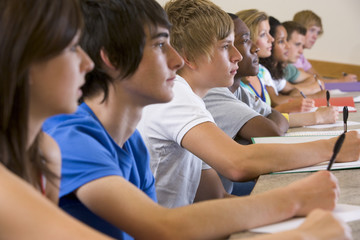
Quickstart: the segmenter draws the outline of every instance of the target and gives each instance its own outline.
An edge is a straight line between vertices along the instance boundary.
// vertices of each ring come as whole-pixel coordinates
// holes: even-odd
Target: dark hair
[[[231,18],[233,20],[240,18],[236,15],[232,13],[227,12],[229,13],[228,14]]]
[[[279,62],[275,60],[274,59],[274,46],[276,41],[275,40],[272,44],[271,56],[266,58],[260,58],[259,62],[268,69],[273,79],[275,80],[283,78],[284,74],[284,70],[286,65],[286,63]],[[282,24],[275,18],[271,16],[269,18],[270,31],[270,35],[275,39],[276,32],[278,26],[282,26]]]
[[[59,54],[63,49],[67,47],[77,33],[81,29],[82,23],[81,13],[76,0],[34,0],[30,1],[16,0],[1,0],[0,5],[0,72],[1,76],[0,85],[0,162],[13,172],[36,186],[40,185],[40,175],[44,173],[46,177],[54,176],[46,166],[46,160],[42,157],[38,147],[39,133],[33,144],[27,150],[29,111],[29,68],[35,63],[47,60]]]
[[[104,95],[103,101],[107,100],[108,92],[108,86],[114,81],[103,69],[103,62],[100,55],[101,48],[107,54],[110,61],[120,72],[120,78],[124,78],[132,75],[138,67],[142,58],[145,41],[145,37],[144,27],[149,27],[150,32],[157,26],[162,26],[170,29],[171,26],[169,22],[166,14],[162,7],[154,0],[81,0],[81,7],[84,14],[85,24],[85,29],[81,39],[80,44],[94,62],[95,66],[94,70],[86,75],[86,83],[83,87],[83,98],[89,97],[103,91]]]
[[[289,40],[290,39],[293,32],[297,32],[305,37],[307,30],[304,26],[297,22],[293,21],[286,21],[281,24],[285,27],[288,35],[287,40]]]

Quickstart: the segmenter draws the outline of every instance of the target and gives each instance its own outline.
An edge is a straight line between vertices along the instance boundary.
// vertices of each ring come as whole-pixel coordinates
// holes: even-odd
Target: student
[[[311,110],[314,102],[310,99],[309,99],[308,105],[303,106],[298,104],[301,103],[302,96],[300,94],[301,90],[307,97],[304,101],[310,98],[318,98],[324,97],[325,91],[320,91],[318,83],[312,86],[306,88],[292,85],[284,79],[284,69],[286,65],[283,61],[283,59],[277,60],[276,57],[285,58],[288,50],[287,42],[282,40],[274,41],[271,45],[271,42],[266,42],[265,36],[273,34],[270,29],[266,14],[255,10],[255,19],[260,19],[260,16],[265,15],[266,20],[254,21],[251,14],[249,18],[244,17],[244,13],[251,10],[245,10],[237,14],[248,26],[259,25],[258,35],[256,42],[260,49],[259,53],[263,52],[261,56],[259,55],[262,66],[261,70],[259,72],[260,77],[264,82],[266,86],[266,89],[270,96],[272,106],[282,112],[302,112]],[[255,81],[249,82],[251,84],[260,84],[259,79]],[[282,49],[283,53],[278,54],[273,53],[276,48],[278,52]],[[264,66],[263,62],[267,62],[266,66]],[[311,93],[317,92],[318,93],[312,94]],[[295,89],[299,87],[299,90]]]
[[[95,239],[102,240],[110,239],[68,216],[55,205],[58,201],[58,183],[60,172],[60,152],[54,140],[49,136],[41,131],[42,122],[51,115],[64,112],[69,113],[75,110],[79,96],[79,88],[84,82],[84,74],[92,69],[93,63],[77,44],[81,32],[82,22],[82,16],[77,2],[72,0],[34,0],[30,1],[14,0],[2,0],[0,4],[0,27],[1,31],[0,46],[0,130],[0,239],[53,239],[57,240],[66,239]]]
[[[203,99],[207,108],[214,118],[217,125],[226,133],[231,137],[237,139],[246,139],[250,141],[250,137],[263,136],[274,136],[278,132],[271,132],[272,128],[271,122],[272,118],[276,122],[286,125],[290,124],[290,127],[294,127],[324,123],[332,123],[336,121],[338,113],[333,107],[327,108],[319,108],[316,112],[302,113],[294,113],[287,116],[290,119],[288,124],[282,122],[283,118],[278,117],[279,113],[275,110],[271,110],[270,105],[260,99],[263,95],[258,95],[257,98],[241,85],[241,79],[246,76],[252,76],[257,75],[259,68],[258,58],[257,53],[258,49],[250,38],[250,31],[243,21],[239,19],[236,15],[230,14],[234,23],[235,38],[234,45],[243,57],[242,61],[238,63],[239,68],[237,73],[234,78],[234,84],[228,88],[212,88]],[[252,115],[256,115],[242,125],[242,119]],[[268,121],[262,119],[268,114]],[[227,113],[231,112],[231,118]],[[285,133],[286,127],[281,135]],[[256,113],[261,115],[257,117]],[[249,109],[249,107],[255,110]],[[255,112],[255,114],[250,113]]]
[[[255,94],[259,92],[260,96],[264,93],[264,100],[277,110],[283,113],[298,112],[306,112],[311,110],[314,106],[314,101],[309,98],[304,99],[301,95],[299,90],[289,83],[284,80],[272,81],[272,77],[269,71],[265,67],[260,64],[258,75],[253,77],[246,77],[242,79],[243,86]],[[236,15],[242,20],[243,20],[250,30],[250,38],[259,47],[258,58],[266,58],[272,55],[272,44],[274,40],[269,32],[270,30],[267,14],[254,9],[250,9],[248,10],[239,11]],[[267,89],[268,89],[272,92],[271,99]],[[267,86],[263,85],[268,82]]]
[[[290,127],[305,126],[317,124],[331,123],[335,122],[338,116],[338,113],[335,108],[331,107],[319,108],[314,112],[298,113],[292,113],[288,115]],[[266,34],[269,30],[268,28],[267,17],[265,13],[254,10],[244,10],[240,15],[246,20],[248,24],[254,31],[258,31],[259,34],[250,34],[255,40],[262,50],[263,51],[259,50],[261,56],[266,56],[270,54],[266,50],[266,46],[270,46],[270,41],[266,41]],[[249,77],[242,77],[240,84],[245,88],[271,106],[271,100],[269,95],[264,85],[263,79],[268,78],[268,81],[272,81],[271,75],[264,67],[260,65],[259,70],[259,74],[255,78]],[[294,111],[293,104],[296,100],[290,101],[292,102],[277,105],[276,108],[285,112],[290,110]],[[264,36],[260,38],[261,32]],[[265,40],[261,39],[265,37]],[[237,46],[242,46],[241,44]],[[289,51],[289,56],[291,51]]]
[[[86,29],[80,43],[95,60],[95,70],[87,75],[87,81],[83,89],[84,101],[75,114],[58,116],[49,120],[45,126],[59,142],[63,157],[62,178],[60,194],[60,205],[74,216],[118,239],[207,239],[225,238],[231,233],[298,215],[307,215],[315,208],[330,209],[334,208],[339,189],[335,178],[330,172],[322,171],[285,187],[254,196],[210,201],[186,207],[171,209],[164,208],[155,203],[154,180],[149,170],[147,151],[136,128],[145,105],[168,102],[173,97],[172,87],[176,71],[182,67],[183,61],[169,43],[169,24],[164,11],[158,3],[152,0],[131,0],[127,1],[111,0],[89,0],[81,2],[85,16]],[[304,225],[292,231],[272,235],[284,239],[303,234],[308,234],[322,240],[331,235],[336,239],[349,234],[348,226],[336,220],[329,212],[319,210],[311,213]],[[322,237],[312,226],[317,223],[325,224],[335,230]],[[353,134],[348,134],[347,139],[354,139]],[[350,158],[342,153],[343,160]],[[266,235],[259,239],[268,239]]]
[[[238,69],[234,79],[233,86],[210,89],[203,99],[207,109],[214,118],[217,125],[226,133],[231,137],[242,143],[251,143],[251,137],[264,136],[276,136],[283,135],[287,130],[289,126],[288,121],[277,111],[273,109],[258,97],[256,98],[244,88],[240,86],[241,77],[251,75],[257,75],[259,67],[257,54],[258,48],[253,44],[249,38],[249,32],[244,32],[245,24],[235,15],[230,15],[234,20],[234,26],[235,36],[234,45],[241,54],[243,58],[238,64]],[[232,112],[230,117],[228,112]]]
[[[307,30],[304,48],[311,49],[316,42],[318,37],[320,37],[323,33],[323,28],[321,18],[311,10],[305,10],[298,12],[294,15],[293,20],[299,23],[304,26]],[[313,67],[309,61],[305,58],[303,54],[301,55],[295,64],[296,67],[304,71],[313,75],[316,74],[319,78],[321,75]],[[357,76],[353,74],[343,74],[342,78],[334,79],[328,79],[331,81],[336,81],[357,82]]]
[[[232,28],[233,23],[230,17],[215,5],[207,1],[188,1],[171,1],[165,7],[173,27],[171,33],[172,44],[184,57],[185,64],[183,68],[179,70],[174,85],[174,98],[168,103],[149,106],[144,109],[143,114],[139,128],[149,149],[151,157],[151,167],[156,179],[157,195],[160,204],[170,207],[184,206],[193,203],[196,192],[200,187],[202,178],[208,179],[202,199],[227,196],[227,194],[211,186],[218,182],[215,171],[233,181],[244,181],[256,178],[261,174],[271,172],[280,169],[296,168],[300,165],[310,165],[321,160],[325,161],[329,158],[322,155],[328,150],[319,150],[324,147],[331,149],[335,139],[329,141],[284,146],[271,144],[242,146],[234,141],[215,125],[211,114],[207,111],[201,98],[213,87],[224,87],[232,85],[237,68],[237,64],[241,57],[233,44],[234,36]],[[357,145],[351,147],[352,143],[348,142],[350,148],[354,155],[345,161],[357,159],[359,153]],[[356,133],[352,136],[357,140]],[[217,194],[212,195],[211,190]],[[207,164],[202,164],[202,160]]]
[[[269,70],[270,73],[274,82],[280,81],[284,81],[288,84],[285,79],[285,73],[288,60],[289,46],[287,39],[287,31],[276,18],[271,17],[269,18],[270,28],[270,33],[275,39],[273,44],[272,53],[269,57],[260,59],[260,63]],[[304,87],[309,86],[309,90],[308,93],[313,94],[307,96],[319,98],[324,96],[325,91],[321,89],[317,82],[313,81],[314,86],[306,85],[302,84],[300,89],[299,84],[294,85],[301,91]],[[270,96],[276,98],[274,93],[277,92],[272,90],[274,89],[270,89]],[[304,90],[303,93],[308,94]]]
[[[321,90],[324,86],[322,81],[318,78],[315,79],[314,76],[306,72],[298,70],[293,64],[295,63],[303,52],[303,47],[305,43],[306,28],[305,28],[300,24],[294,21],[287,21],[281,24],[286,28],[287,34],[287,39],[289,50],[287,55],[288,59],[287,64],[284,71],[284,78],[288,81],[297,86],[315,84],[314,90],[319,89]]]
[[[1,122],[1,163],[15,174],[27,181],[45,196],[57,204],[60,172],[60,153],[53,139],[41,131],[41,126],[47,117],[61,113],[70,113],[76,109],[77,101],[80,96],[80,87],[84,82],[84,75],[93,68],[93,63],[89,58],[77,45],[81,27],[81,15],[77,6],[73,1],[62,1],[48,7],[49,2],[34,1],[38,6],[28,2],[19,5],[16,11],[17,5],[10,1],[2,1],[1,14],[2,35],[1,40],[1,102],[2,115]],[[31,24],[24,24],[30,20]],[[43,11],[43,15],[39,14]]]

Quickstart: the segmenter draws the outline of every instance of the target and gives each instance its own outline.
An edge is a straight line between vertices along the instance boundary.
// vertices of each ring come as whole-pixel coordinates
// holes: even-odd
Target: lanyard
[[[264,96],[260,96],[259,94],[251,84],[250,81],[248,84],[252,89],[256,95],[258,97],[264,102],[266,103],[265,94],[264,87],[260,79],[258,77],[259,82],[261,86],[262,95]]]

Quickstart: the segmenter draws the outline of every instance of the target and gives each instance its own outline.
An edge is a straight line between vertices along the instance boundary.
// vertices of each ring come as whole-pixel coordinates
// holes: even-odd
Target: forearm
[[[178,239],[213,239],[226,238],[229,234],[268,224],[280,221],[294,216],[299,205],[294,199],[290,192],[283,189],[277,189],[265,193],[247,197],[235,197],[221,200],[209,201],[182,208],[173,209],[173,213],[169,213],[167,222],[174,224],[170,228],[174,228],[183,229],[182,234]],[[183,219],[189,219],[184,222]]]
[[[239,181],[251,180],[262,174],[298,168],[313,165],[330,159],[333,145],[326,140],[321,140],[312,142],[293,144],[254,144],[245,147],[248,149],[244,149],[239,152],[237,164],[234,168],[242,172],[242,174],[238,180]]]
[[[93,239],[102,240],[109,240],[110,238],[86,226],[65,213],[37,192],[31,186],[9,172],[0,164],[0,180],[1,184],[0,189],[1,194],[0,201],[0,215],[2,216],[0,220],[0,239],[34,239],[39,240],[52,239],[56,240],[69,239],[89,240]]]
[[[295,85],[298,90],[303,92],[303,93],[308,95],[310,94],[314,94],[320,91],[321,91],[321,89],[318,83],[313,80],[311,82],[303,81],[305,82],[299,83]]]
[[[293,113],[289,114],[289,123],[290,127],[295,127],[308,126],[317,124],[316,112],[308,112],[306,113]]]
[[[277,118],[280,122],[275,122],[274,120],[270,119],[267,117],[260,116],[256,116],[245,123],[239,131],[237,135],[238,138],[246,139],[250,142],[252,137],[276,136],[278,136],[282,135],[286,132],[288,128],[287,127],[288,124],[286,119],[282,116],[274,116],[272,117],[276,120]]]
[[[272,109],[272,112],[266,117],[269,119],[277,125],[279,130],[280,130],[280,135],[282,135],[286,133],[289,127],[289,123],[287,119],[278,111],[274,109]]]

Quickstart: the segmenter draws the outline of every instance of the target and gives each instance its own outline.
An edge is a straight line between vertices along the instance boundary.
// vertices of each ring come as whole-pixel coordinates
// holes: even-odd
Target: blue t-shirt
[[[149,166],[149,155],[140,133],[136,130],[126,142],[122,148],[118,146],[104,128],[90,108],[83,102],[74,114],[66,115],[59,115],[51,118],[46,121],[43,126],[43,130],[49,134],[56,140],[60,147],[62,156],[62,175],[60,189],[60,207],[73,216],[94,228],[117,239],[133,239],[132,237],[91,212],[86,206],[81,203],[73,192],[83,185],[89,182],[102,177],[116,175],[124,178],[140,189],[156,202],[155,181]]]

